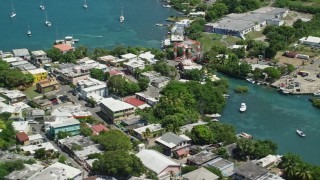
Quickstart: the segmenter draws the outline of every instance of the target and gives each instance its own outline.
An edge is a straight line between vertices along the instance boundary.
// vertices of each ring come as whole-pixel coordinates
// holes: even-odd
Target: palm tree
[[[299,179],[305,180],[309,180],[313,179],[312,174],[313,173],[311,169],[310,165],[309,165],[305,163],[303,164],[301,164],[297,170],[295,174]]]

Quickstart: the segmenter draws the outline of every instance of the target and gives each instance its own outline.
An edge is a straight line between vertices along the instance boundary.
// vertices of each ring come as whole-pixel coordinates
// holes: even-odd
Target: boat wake
[[[80,36],[90,37],[97,38],[102,38],[104,36],[98,35],[77,35]]]

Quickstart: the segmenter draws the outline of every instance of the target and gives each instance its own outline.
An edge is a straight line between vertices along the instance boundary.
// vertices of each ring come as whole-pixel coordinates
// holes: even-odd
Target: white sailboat
[[[246,104],[245,103],[241,103],[240,110],[239,108],[240,112],[245,112],[247,107],[246,108]]]
[[[29,24],[28,27],[27,36],[31,37],[32,33],[30,29],[30,28]]]
[[[124,21],[124,17],[122,8],[121,7],[121,11],[120,22],[122,23]]]
[[[88,8],[88,4],[87,4],[86,0],[84,0],[84,2],[83,6],[86,10]]]
[[[39,6],[40,10],[45,10],[45,6],[43,5],[42,0],[41,1]]]
[[[12,12],[10,16],[10,18],[14,18],[16,15],[16,14],[13,2],[12,3]]]
[[[51,23],[48,19],[47,14],[47,10],[46,12],[46,18],[45,25],[49,27],[51,27],[52,24]]]

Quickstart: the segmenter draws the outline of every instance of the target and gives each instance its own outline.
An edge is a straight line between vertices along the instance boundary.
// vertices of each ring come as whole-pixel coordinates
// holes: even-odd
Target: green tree
[[[90,75],[91,77],[98,80],[103,81],[104,79],[104,75],[105,77],[103,70],[94,68],[92,70],[91,68]]]
[[[63,55],[61,60],[60,61],[60,62],[69,63],[75,63],[76,61],[76,57],[74,52],[73,51],[69,51],[64,54]]]
[[[81,59],[88,56],[88,48],[86,46],[80,45],[82,46],[77,47],[74,52],[76,59]]]
[[[195,144],[205,145],[206,144],[212,144],[214,140],[214,136],[211,130],[205,125],[194,126],[193,128],[190,135],[192,140]]]
[[[227,152],[226,148],[222,147],[221,147],[217,149],[217,155],[225,159],[228,159],[229,158],[229,154]]]
[[[95,48],[92,53],[92,57],[94,60],[98,60],[99,57],[105,56],[109,54],[110,53],[107,49],[99,48]]]
[[[149,84],[149,79],[148,78],[144,78],[140,77],[138,80],[138,84],[140,88],[141,91],[144,91],[148,88]]]
[[[110,77],[110,73],[109,72],[105,72],[104,75],[104,80],[107,81]]]
[[[270,154],[276,154],[277,150],[277,144],[273,143],[273,142],[268,140],[264,140],[264,141],[259,140],[255,142],[255,149],[253,153],[252,154],[253,158],[260,159]]]
[[[217,168],[210,166],[205,166],[206,169],[215,174],[220,177],[219,178],[219,179],[223,179],[223,176],[220,170]]]
[[[93,141],[102,145],[106,151],[111,151],[120,150],[127,151],[132,149],[132,144],[131,146],[130,138],[128,137],[122,132],[118,130],[111,130],[109,131],[100,133],[99,135],[91,137]]]
[[[65,164],[66,164],[66,162],[67,158],[63,155],[60,155],[58,161],[59,162]]]
[[[135,176],[139,176],[146,171],[140,159],[134,155],[129,153],[125,151],[107,151],[96,161],[94,161],[92,171],[95,173],[111,176],[122,177],[126,177],[126,178],[133,175]]]
[[[90,128],[85,125],[81,125],[80,128],[80,134],[84,136],[91,136],[93,132],[91,128]]]
[[[46,158],[46,150],[43,148],[36,150],[34,156],[34,157],[38,159],[42,159],[42,160]]]
[[[262,71],[268,75],[267,81],[272,82],[280,78],[281,76],[281,74],[279,70],[273,67],[268,67],[266,68]]]
[[[181,168],[181,173],[182,175],[188,173],[197,169],[198,169],[197,166],[191,166],[193,165],[189,166],[185,166]]]
[[[63,55],[60,51],[59,49],[53,47],[53,48],[50,49],[46,51],[48,57],[52,59],[53,62],[60,61],[61,61],[61,60],[63,56]]]
[[[71,136],[71,133],[69,132],[59,131],[57,135],[58,140],[59,139],[63,139],[69,137],[67,136]]]
[[[251,157],[255,149],[254,142],[248,139],[247,139],[242,138],[237,141],[237,145],[236,150],[238,155],[240,159],[245,160],[246,160]]]
[[[185,71],[184,77],[187,79],[197,81],[202,81],[203,77],[203,75],[204,75],[202,71],[197,69],[195,69],[191,70]]]
[[[117,57],[121,57],[119,56],[127,53],[128,53],[126,48],[122,46],[117,46],[111,51],[112,55],[113,55]]]

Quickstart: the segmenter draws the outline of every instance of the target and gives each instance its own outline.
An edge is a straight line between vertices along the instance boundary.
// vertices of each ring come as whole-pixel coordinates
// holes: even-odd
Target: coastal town
[[[73,179],[78,180],[146,180],[150,179],[169,180],[207,180],[230,179],[270,180],[295,179],[307,180],[320,178],[320,166],[303,161],[299,155],[291,153],[278,154],[278,145],[270,140],[260,140],[248,132],[238,132],[233,125],[219,121],[230,96],[230,89],[226,78],[220,77],[219,73],[248,82],[248,86],[238,86],[231,90],[242,95],[250,92],[251,85],[269,88],[285,97],[304,95],[310,96],[310,104],[320,109],[320,39],[318,35],[320,24],[320,16],[313,11],[302,10],[292,4],[284,4],[281,0],[271,1],[241,0],[237,2],[207,1],[200,2],[162,1],[163,8],[174,8],[184,15],[167,18],[168,24],[155,24],[160,28],[168,28],[168,32],[159,49],[145,47],[117,46],[112,49],[92,48],[81,45],[81,40],[68,36],[61,40],[55,41],[50,49],[28,49],[28,47],[0,51],[0,179],[13,180]],[[246,103],[244,99],[236,110],[240,116],[247,113]],[[297,128],[293,133],[297,138],[304,140],[308,134]],[[123,11],[119,23],[125,23]],[[89,7],[85,0],[84,9]]]

